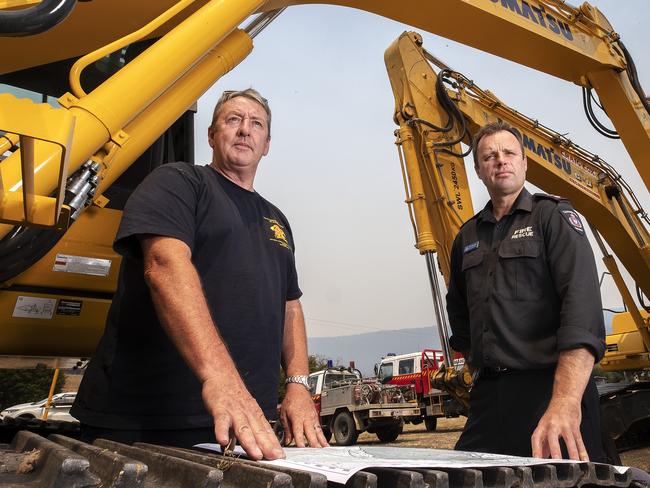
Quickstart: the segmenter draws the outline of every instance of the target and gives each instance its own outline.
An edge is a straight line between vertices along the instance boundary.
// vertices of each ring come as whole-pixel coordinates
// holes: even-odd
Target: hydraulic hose
[[[17,37],[34,35],[47,31],[67,18],[72,11],[76,4],[76,0],[43,0],[36,6],[24,9],[12,11],[4,11],[0,12],[0,36],[5,37]]]
[[[30,228],[22,226],[16,226],[12,232],[0,240],[0,283],[4,282],[22,273],[47,254],[50,250],[65,234],[65,230],[55,230],[35,228]]]

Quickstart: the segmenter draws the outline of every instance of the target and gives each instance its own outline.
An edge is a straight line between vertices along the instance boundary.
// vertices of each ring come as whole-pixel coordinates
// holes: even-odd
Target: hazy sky
[[[255,49],[245,61],[215,84],[198,103],[196,162],[208,162],[211,158],[205,138],[214,103],[223,90],[254,87],[269,99],[273,113],[271,154],[262,160],[255,185],[257,191],[281,208],[292,224],[304,308],[309,336],[335,336],[382,330],[421,327],[435,322],[425,260],[414,248],[414,238],[408,216],[398,156],[394,143],[393,98],[383,59],[384,51],[408,26],[361,11],[331,6],[300,6],[287,9],[255,39]],[[648,195],[621,142],[607,140],[592,130],[583,113],[580,87],[434,35],[422,33],[426,49],[521,112],[564,134],[612,164],[629,182],[646,208],[650,205]],[[633,55],[645,90],[650,93],[650,64],[645,51],[650,14],[647,0],[603,0],[591,2],[605,13]],[[471,170],[470,179],[475,210],[482,208],[488,196]],[[621,302],[610,281],[603,288],[604,307],[620,307]]]

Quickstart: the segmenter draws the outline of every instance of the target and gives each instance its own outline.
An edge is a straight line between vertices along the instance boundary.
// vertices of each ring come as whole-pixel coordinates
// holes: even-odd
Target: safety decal
[[[561,210],[561,214],[571,227],[577,232],[581,235],[584,235],[585,232],[584,227],[579,217],[575,211],[571,210]]]
[[[59,299],[56,310],[56,315],[80,316],[83,302],[79,300],[75,300]]]
[[[477,241],[475,242],[474,242],[465,246],[463,253],[466,254],[471,252],[479,248],[480,241]]]
[[[18,296],[13,312],[12,317],[38,319],[52,319],[56,303],[56,299],[27,296]]]
[[[54,263],[52,270],[55,272],[63,272],[105,277],[109,275],[112,261],[108,259],[100,259],[91,257],[61,254],[57,254]]]

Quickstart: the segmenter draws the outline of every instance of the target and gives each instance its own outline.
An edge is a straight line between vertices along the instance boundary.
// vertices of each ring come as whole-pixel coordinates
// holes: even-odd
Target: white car
[[[69,411],[76,397],[76,392],[68,392],[53,395],[48,414],[48,420],[75,422],[79,421],[70,415]],[[7,418],[31,418],[42,419],[48,398],[34,402],[21,404],[10,407],[0,412],[0,420]]]

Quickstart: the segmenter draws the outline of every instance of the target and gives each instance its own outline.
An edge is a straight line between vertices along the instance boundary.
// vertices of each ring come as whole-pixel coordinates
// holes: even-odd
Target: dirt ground
[[[465,417],[461,417],[454,419],[448,419],[442,418],[438,420],[437,428],[435,432],[427,432],[423,424],[417,425],[406,425],[404,431],[394,443],[386,444],[390,445],[404,447],[431,447],[443,449],[453,449],[465,423]],[[621,454],[621,458],[624,465],[640,468],[650,472],[650,447],[647,448],[627,451]],[[375,434],[362,433],[359,437],[358,443],[363,444],[380,444]]]

